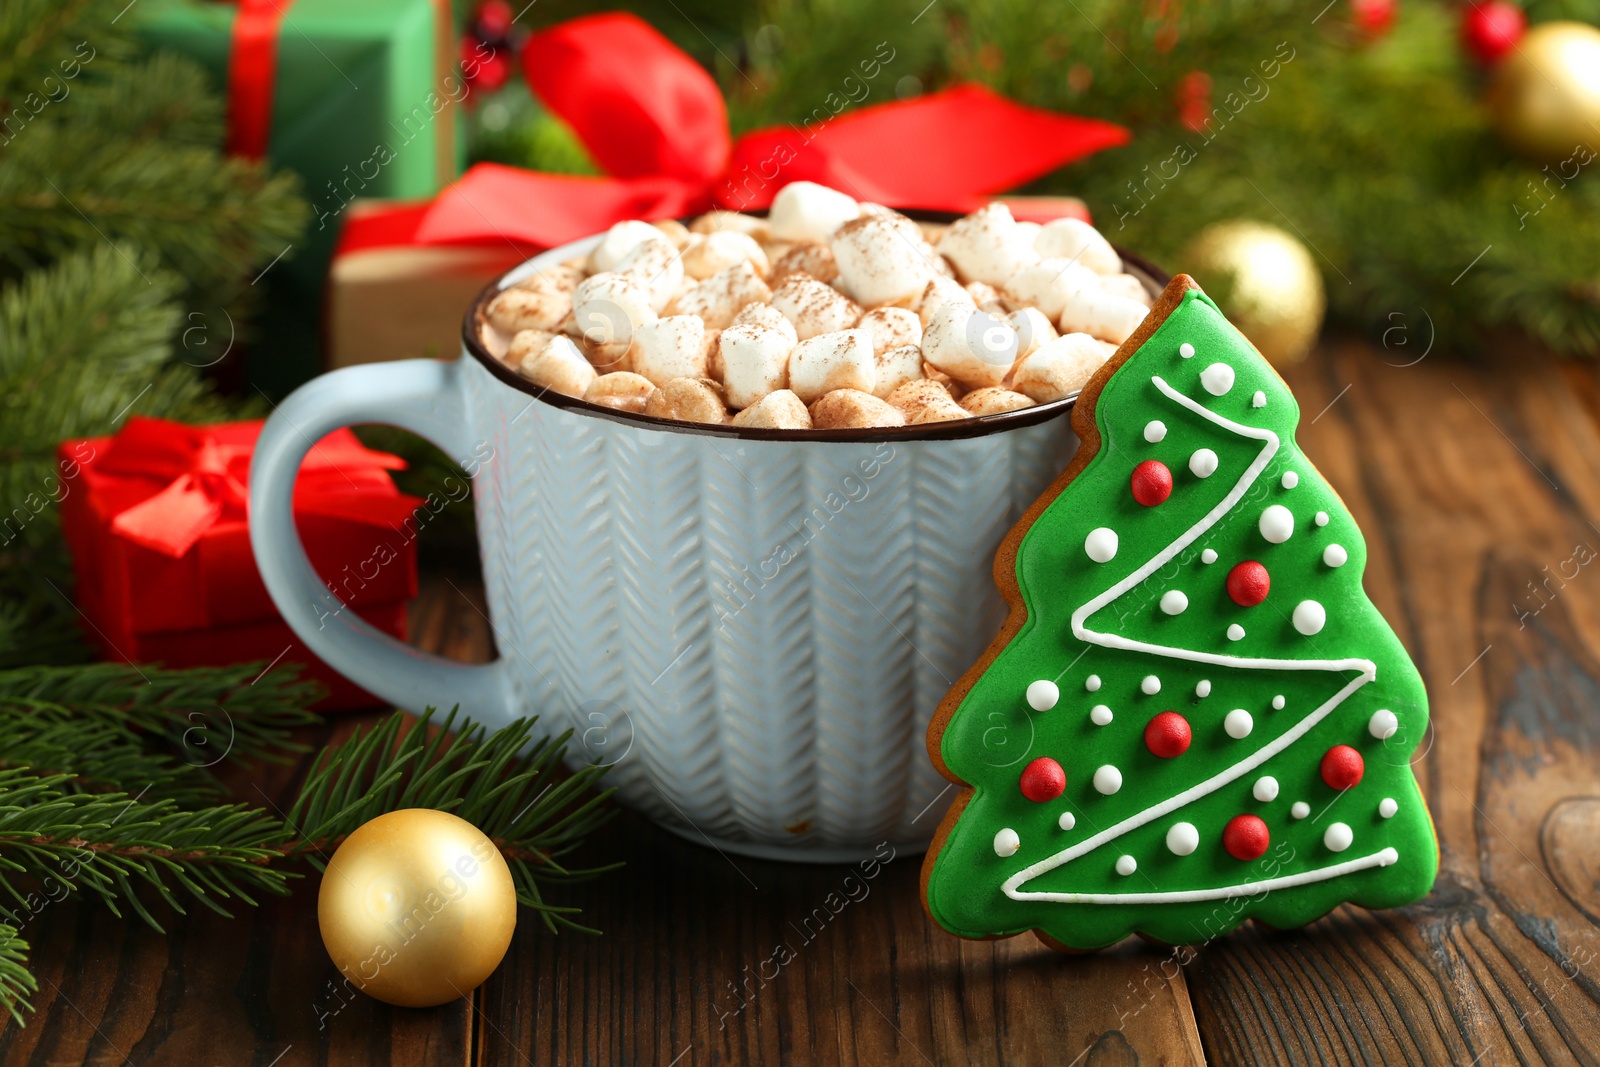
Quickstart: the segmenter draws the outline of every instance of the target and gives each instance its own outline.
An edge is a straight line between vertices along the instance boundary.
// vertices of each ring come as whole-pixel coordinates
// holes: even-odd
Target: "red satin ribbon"
[[[101,474],[165,483],[157,492],[115,514],[110,524],[114,535],[176,559],[182,557],[220,520],[243,518],[247,515],[249,466],[261,421],[201,427],[137,416],[127,420],[96,467]],[[395,521],[402,521],[416,505],[416,498],[394,494],[386,470],[404,469],[406,463],[397,456],[365,448],[347,429],[325,437],[308,454],[296,483],[295,512],[343,517],[350,513],[352,491],[382,483],[389,490],[386,496],[370,496],[360,503],[361,514],[353,516],[369,522],[379,517],[373,511],[392,501]]]
[[[278,39],[282,21],[294,0],[238,0],[238,10],[232,28],[228,76],[227,154],[253,160],[265,159],[271,130],[273,98],[277,81]]]
[[[1128,142],[1129,132],[1118,125],[1019,105],[972,83],[907,101],[865,107],[834,117],[822,105],[828,93],[819,86],[819,120],[808,127],[769,128],[731,139],[723,100],[711,75],[655,30],[632,14],[610,13],[571,20],[529,37],[522,54],[525,75],[545,106],[565,120],[609,176],[598,178],[544,174],[490,164],[478,164],[425,208],[408,205],[399,224],[379,212],[346,222],[338,252],[402,243],[432,245],[505,243],[543,248],[565,243],[629,218],[657,219],[696,213],[715,207],[763,209],[782,185],[800,179],[823,183],[860,199],[892,206],[967,212],[994,194],[1101,150]]]

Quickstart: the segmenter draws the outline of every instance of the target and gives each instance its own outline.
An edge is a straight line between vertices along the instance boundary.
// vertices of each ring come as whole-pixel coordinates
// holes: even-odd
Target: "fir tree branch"
[[[569,918],[579,909],[552,905],[544,900],[540,883],[573,882],[613,868],[570,868],[561,861],[612,815],[603,805],[611,790],[583,798],[604,774],[605,767],[585,767],[563,778],[562,761],[570,731],[555,738],[531,739],[538,719],[521,719],[490,734],[466,719],[452,735],[457,716],[454,710],[430,730],[432,710],[402,733],[405,717],[398,713],[379,726],[321,754],[286,820],[299,839],[285,849],[323,869],[321,857],[367,820],[389,811],[418,807],[450,811],[481,829],[499,847],[511,870],[520,902],[536,911],[552,933],[562,928],[594,932]]]
[[[28,997],[37,991],[37,981],[27,968],[29,943],[21,938],[17,929],[9,924],[0,923],[0,1004],[20,1026],[24,1023],[23,1012],[33,1010]]]

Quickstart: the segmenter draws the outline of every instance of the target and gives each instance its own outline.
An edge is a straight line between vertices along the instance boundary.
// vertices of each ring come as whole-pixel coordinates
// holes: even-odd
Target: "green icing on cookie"
[[[1283,383],[1205,295],[1193,289],[1106,383],[1093,411],[1102,440],[1100,451],[1027,530],[1016,555],[1016,577],[1028,618],[956,708],[937,744],[947,766],[973,793],[929,866],[928,911],[947,930],[968,937],[1004,936],[1034,929],[1074,948],[1101,948],[1136,932],[1170,943],[1201,943],[1255,917],[1277,928],[1302,926],[1344,902],[1391,908],[1425,896],[1439,865],[1436,837],[1408,761],[1426,732],[1428,711],[1422,681],[1400,642],[1361,588],[1366,546],[1349,512],[1293,441],[1299,407]],[[1246,561],[1260,564],[1271,583],[1264,600],[1243,607],[1229,591],[1229,573]],[[1171,472],[1170,496],[1150,506],[1134,498],[1135,470],[1153,460]],[[1060,696],[1046,711],[1030,707],[1029,686],[1053,682]],[[1258,598],[1260,571],[1247,567],[1239,580],[1238,600]],[[1150,743],[1146,727],[1162,711],[1180,715],[1191,737],[1180,755],[1182,727],[1168,716]],[[1148,500],[1162,495],[1158,476],[1140,490]],[[1051,759],[1065,774],[1064,793],[1047,763]]]

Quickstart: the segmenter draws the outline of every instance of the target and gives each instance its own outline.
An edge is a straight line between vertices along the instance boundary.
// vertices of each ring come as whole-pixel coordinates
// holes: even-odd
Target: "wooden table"
[[[1301,932],[1243,929],[1206,947],[1182,970],[1163,949],[1136,943],[1093,956],[1059,957],[1028,937],[990,944],[958,941],[930,925],[919,906],[916,857],[889,864],[869,892],[808,938],[796,924],[840,884],[844,868],[788,866],[720,855],[623,815],[593,843],[590,859],[625,859],[626,869],[581,889],[585,917],[606,935],[553,937],[525,922],[499,972],[470,999],[432,1010],[395,1010],[359,997],[340,1002],[315,926],[315,882],[228,922],[199,909],[161,935],[93,908],[64,905],[34,923],[40,1008],[27,1027],[0,1030],[3,1064],[272,1065],[327,1064],[793,1064],[1474,1063],[1600,1063],[1600,569],[1573,564],[1600,551],[1600,380],[1592,369],[1513,350],[1487,365],[1404,358],[1354,342],[1331,342],[1289,377],[1305,413],[1299,439],[1368,532],[1367,587],[1415,657],[1431,692],[1434,725],[1415,762],[1442,839],[1443,865],[1433,894],[1417,906],[1379,914],[1345,907]],[[419,644],[472,660],[489,655],[489,634],[474,591],[431,579],[414,618]],[[763,985],[759,966],[785,940],[798,958]],[[260,785],[279,798],[292,788],[298,767]]]

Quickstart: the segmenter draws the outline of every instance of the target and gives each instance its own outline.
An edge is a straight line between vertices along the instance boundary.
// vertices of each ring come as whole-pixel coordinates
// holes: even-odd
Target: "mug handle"
[[[270,415],[258,439],[250,470],[249,531],[252,548],[266,588],[291,629],[318,656],[355,683],[395,705],[418,712],[429,706],[446,709],[459,704],[463,712],[493,728],[515,717],[504,660],[472,666],[422,652],[372,627],[345,606],[313,570],[299,537],[292,513],[293,488],[301,462],[316,443],[333,430],[355,423],[386,423],[420,434],[455,459],[469,454],[471,446],[460,362],[420,359],[352,366],[322,375],[297,389]]]

